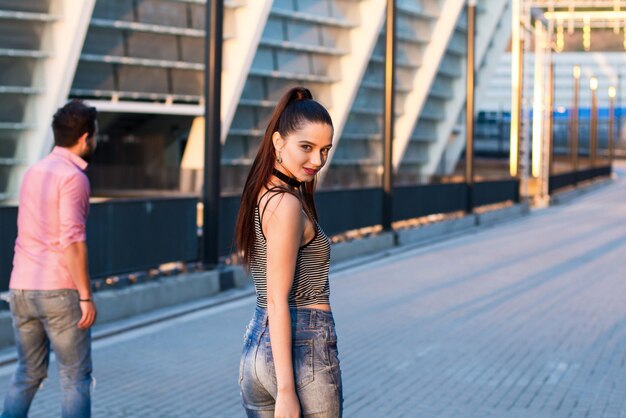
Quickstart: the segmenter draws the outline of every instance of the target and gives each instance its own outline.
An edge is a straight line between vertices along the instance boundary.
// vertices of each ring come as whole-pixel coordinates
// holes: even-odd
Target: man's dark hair
[[[71,147],[77,143],[79,138],[85,133],[88,133],[88,138],[94,135],[96,127],[97,111],[95,107],[90,107],[86,105],[80,100],[74,99],[62,107],[57,110],[53,117],[52,126],[54,137],[55,145],[66,148]]]

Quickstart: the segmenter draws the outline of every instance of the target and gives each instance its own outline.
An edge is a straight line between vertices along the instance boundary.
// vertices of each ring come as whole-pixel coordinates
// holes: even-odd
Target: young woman
[[[236,243],[244,262],[252,274],[257,294],[257,307],[244,337],[244,346],[240,363],[239,382],[247,417],[299,417],[334,418],[342,415],[342,388],[334,322],[329,303],[328,273],[330,256],[330,242],[318,223],[313,197],[316,173],[324,166],[332,144],[333,128],[331,119],[326,109],[313,99],[309,89],[300,87],[289,90],[277,104],[244,187],[236,229]]]

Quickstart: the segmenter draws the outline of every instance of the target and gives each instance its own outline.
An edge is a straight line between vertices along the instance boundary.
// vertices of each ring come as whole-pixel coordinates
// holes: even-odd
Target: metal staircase
[[[48,152],[52,144],[50,120],[55,109],[66,100],[80,50],[95,0],[76,2],[69,0],[34,0],[26,2],[15,0],[0,0],[0,60],[3,70],[0,74],[0,198],[14,198],[25,169]]]

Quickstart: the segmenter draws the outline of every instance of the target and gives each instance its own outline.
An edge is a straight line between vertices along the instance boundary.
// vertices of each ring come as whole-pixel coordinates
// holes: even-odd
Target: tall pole
[[[391,230],[393,210],[393,168],[392,159],[394,131],[394,118],[395,114],[394,97],[395,48],[395,16],[396,12],[395,7],[395,0],[387,0],[386,18],[385,59],[385,76],[384,99],[384,133],[383,172],[383,198],[382,225],[384,230]]]
[[[619,71],[617,77],[617,87],[616,92],[620,95],[617,98],[617,116],[616,114],[617,120],[616,134],[615,143],[621,143],[622,139],[622,125],[623,113],[622,96],[623,98],[622,89],[622,71]]]
[[[468,0],[467,9],[467,62],[466,93],[467,97],[466,102],[466,151],[465,172],[467,193],[466,208],[466,213],[472,213],[474,209],[473,189],[474,179],[474,148],[473,144],[474,130],[474,102],[475,96],[474,92],[475,86],[475,18],[476,0]]]
[[[554,131],[553,127],[554,123],[554,114],[553,110],[554,102],[554,63],[551,62],[548,68],[548,76],[547,99],[546,104],[547,110],[546,133],[548,144],[549,153],[548,174],[552,176],[555,172],[555,160]]]
[[[591,98],[591,109],[590,132],[590,138],[589,142],[591,167],[596,168],[597,152],[598,145],[597,142],[597,96],[596,92],[598,85],[598,80],[593,76],[590,80]]]
[[[614,157],[614,146],[615,148],[614,132],[615,120],[614,122],[615,114],[615,99],[616,91],[615,87],[609,87],[609,130],[608,132],[609,136],[608,153],[609,165],[612,166]]]
[[[532,156],[531,173],[533,177],[539,179],[540,185],[543,178],[542,167],[543,158],[544,156],[542,150],[544,143],[544,102],[545,98],[544,85],[545,81],[544,68],[544,46],[542,21],[536,20],[534,23],[534,44],[535,48],[534,61],[533,107],[532,130]],[[538,194],[541,195],[541,190]]]
[[[220,109],[222,60],[223,20],[223,0],[208,0],[206,4],[206,17],[204,97],[205,133],[203,200],[203,233],[202,262],[205,267],[214,267],[218,265],[219,259],[219,217],[220,195],[220,165],[221,131]]]
[[[518,135],[517,135],[515,151],[516,169],[516,175],[521,184],[524,175],[522,172],[523,161],[522,160],[522,151],[523,131],[522,120],[524,116],[523,107],[523,95],[524,85],[523,81],[524,77],[524,56],[525,40],[521,38],[519,45],[518,74],[520,79],[518,97],[515,99],[518,101],[517,110],[517,129]]]
[[[511,70],[512,84],[511,119],[510,134],[510,175],[513,177],[519,177],[519,148],[520,142],[522,87],[522,72],[523,68],[522,57],[522,44],[520,14],[521,13],[520,0],[512,0],[512,54]]]
[[[574,172],[578,172],[578,158],[579,152],[578,148],[579,138],[579,95],[580,83],[581,69],[577,64],[573,69],[574,93],[572,115],[571,150],[572,168]]]

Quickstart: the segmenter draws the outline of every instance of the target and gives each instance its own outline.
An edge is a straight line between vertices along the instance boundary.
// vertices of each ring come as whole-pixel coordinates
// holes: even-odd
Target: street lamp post
[[[596,93],[598,85],[598,80],[594,77],[590,78],[591,102],[591,107],[590,130],[590,137],[589,142],[591,167],[595,168],[596,164],[597,154],[597,95]]]
[[[214,267],[218,265],[219,259],[219,227],[221,140],[220,101],[221,89],[223,22],[223,0],[209,0],[206,4],[206,20],[204,98],[205,128],[205,143],[204,164],[203,209],[202,262],[205,267]]]
[[[546,138],[548,145],[549,154],[548,171],[548,176],[555,174],[555,161],[554,130],[554,114],[553,110],[554,102],[554,63],[551,62],[548,69],[548,81],[546,105],[547,109],[546,132]]]
[[[578,149],[579,123],[579,108],[578,110],[579,102],[579,94],[581,70],[579,66],[577,65],[573,67],[573,75],[574,87],[573,102],[571,120],[572,121],[571,128],[571,154],[572,168],[574,172],[578,172],[578,156],[579,152]]]
[[[522,28],[520,18],[521,8],[521,4],[520,0],[511,0],[512,17],[511,52],[511,70],[512,90],[510,133],[510,143],[509,170],[511,177],[521,179],[520,170],[520,146],[521,114],[523,79],[523,39],[521,31]]]
[[[392,226],[393,208],[393,161],[392,163],[395,110],[394,95],[395,73],[395,38],[396,24],[395,17],[396,11],[395,0],[387,0],[386,16],[385,59],[384,113],[384,135],[383,170],[383,196],[382,225],[384,230],[391,230]]]
[[[466,106],[466,150],[465,167],[467,194],[466,207],[466,213],[472,213],[474,209],[473,193],[474,177],[474,147],[473,143],[474,131],[474,102],[475,96],[474,92],[475,88],[475,18],[476,0],[468,0],[467,7],[467,49]]]
[[[609,165],[612,166],[614,157],[614,120],[615,114],[614,105],[615,101],[616,91],[615,87],[611,86],[608,91],[609,97],[609,125],[608,129],[609,138],[608,151]]]

